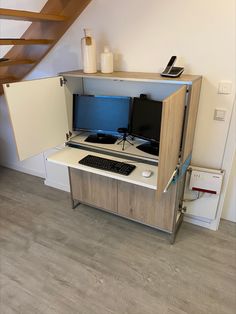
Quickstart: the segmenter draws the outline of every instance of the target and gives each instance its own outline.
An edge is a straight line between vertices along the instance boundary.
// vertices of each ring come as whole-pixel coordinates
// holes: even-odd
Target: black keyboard
[[[136,167],[135,165],[131,165],[127,163],[120,162],[113,160],[108,159],[99,157],[92,155],[87,155],[87,156],[80,160],[79,162],[80,164],[99,169],[107,171],[110,171],[119,174],[126,175],[126,176],[130,174]]]

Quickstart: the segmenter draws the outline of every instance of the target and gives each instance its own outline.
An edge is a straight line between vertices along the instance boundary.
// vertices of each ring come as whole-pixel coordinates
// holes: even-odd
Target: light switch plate
[[[218,93],[221,94],[231,94],[232,92],[232,81],[223,80],[219,82],[218,89]]]
[[[217,108],[216,108],[214,112],[214,120],[221,121],[225,121],[226,111],[225,109]]]

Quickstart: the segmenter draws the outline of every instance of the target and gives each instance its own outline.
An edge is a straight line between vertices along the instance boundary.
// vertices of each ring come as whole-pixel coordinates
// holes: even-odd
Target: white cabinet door
[[[61,77],[50,78],[13,83],[4,85],[4,91],[8,106],[11,121],[15,138],[19,159],[23,160],[65,142],[67,134],[69,130],[65,99],[64,86],[61,82]]]

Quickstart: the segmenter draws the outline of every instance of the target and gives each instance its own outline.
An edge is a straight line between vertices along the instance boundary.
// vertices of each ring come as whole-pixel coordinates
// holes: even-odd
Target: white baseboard
[[[33,169],[26,168],[17,164],[7,163],[3,162],[5,163],[1,163],[1,166],[15,170],[21,172],[35,176],[42,178],[45,178],[45,173],[40,172]]]
[[[70,188],[69,185],[64,185],[57,182],[46,179],[45,178],[45,173],[40,172],[33,169],[26,168],[17,164],[9,163],[4,163],[6,162],[2,163],[1,162],[1,166],[11,169],[21,172],[31,175],[39,177],[45,179],[44,182],[45,185],[52,187],[68,192],[70,192]]]
[[[184,215],[184,221],[206,228],[207,228],[214,231],[218,230],[218,225],[215,220],[211,220],[207,221],[201,220],[201,217],[189,216]]]
[[[70,192],[70,186],[68,185],[63,185],[57,182],[51,180],[45,179],[44,182],[45,185],[58,189],[68,192]]]

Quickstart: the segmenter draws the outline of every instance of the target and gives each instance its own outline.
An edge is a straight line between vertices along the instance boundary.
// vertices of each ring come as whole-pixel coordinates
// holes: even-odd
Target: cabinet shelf
[[[49,14],[35,12],[19,10],[5,9],[0,8],[0,18],[2,19],[15,20],[32,21],[30,22],[37,21],[53,21],[57,22],[64,21],[67,19],[65,16]]]

